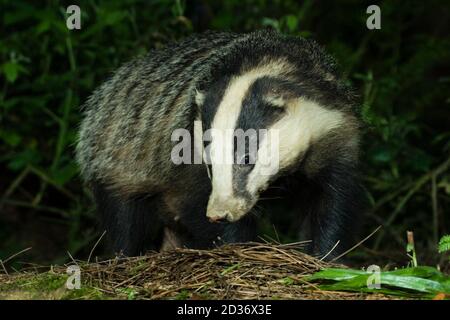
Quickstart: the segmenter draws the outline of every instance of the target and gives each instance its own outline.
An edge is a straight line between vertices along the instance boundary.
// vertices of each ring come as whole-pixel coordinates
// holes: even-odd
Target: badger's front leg
[[[359,182],[354,163],[343,160],[335,160],[319,171],[315,176],[312,183],[316,184],[317,188],[317,194],[311,200],[309,213],[312,243],[311,245],[312,253],[321,256],[327,255],[327,259],[333,258],[346,251],[355,243],[358,226],[364,212],[363,197],[363,189]]]
[[[106,238],[110,251],[115,254],[122,254],[126,256],[134,256],[142,254],[149,250],[154,250],[158,248],[160,242],[162,225],[157,213],[157,200],[147,195],[136,197],[121,197],[118,193],[113,191],[101,184],[97,183],[92,183],[92,189],[100,219],[101,227],[106,233]]]

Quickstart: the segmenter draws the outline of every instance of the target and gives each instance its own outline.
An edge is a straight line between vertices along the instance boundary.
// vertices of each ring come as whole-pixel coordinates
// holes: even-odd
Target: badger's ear
[[[196,89],[195,92],[195,102],[197,106],[202,106],[204,103],[205,97],[204,93]]]
[[[276,108],[285,109],[287,103],[284,97],[280,95],[269,95],[264,98],[265,102],[272,106]]]

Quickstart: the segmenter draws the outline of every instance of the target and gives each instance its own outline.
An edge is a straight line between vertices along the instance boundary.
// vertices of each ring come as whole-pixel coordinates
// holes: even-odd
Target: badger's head
[[[346,115],[337,109],[322,105],[304,91],[305,86],[295,75],[295,68],[285,60],[266,61],[231,76],[223,77],[208,88],[197,92],[196,101],[201,109],[204,137],[209,142],[205,144],[204,157],[209,169],[212,186],[207,208],[207,217],[212,221],[226,220],[232,222],[239,220],[251,210],[258,200],[261,192],[265,191],[273,180],[297,167],[310,147],[332,130],[340,129],[346,122]],[[331,77],[325,81],[332,81]]]

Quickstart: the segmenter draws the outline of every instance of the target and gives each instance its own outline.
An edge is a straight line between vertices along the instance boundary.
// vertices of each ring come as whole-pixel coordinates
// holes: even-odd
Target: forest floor
[[[382,294],[376,289],[370,289],[365,285],[370,274],[362,270],[352,270],[342,265],[322,261],[298,251],[299,244],[281,244],[251,243],[249,244],[229,245],[210,250],[179,249],[161,252],[151,252],[144,256],[129,258],[117,258],[104,261],[89,262],[75,261],[65,266],[54,266],[43,271],[40,267],[35,266],[19,272],[8,273],[6,267],[0,275],[0,299],[183,299],[327,299],[361,300],[374,299],[398,299],[415,297],[395,294]],[[312,276],[325,272],[338,272],[340,278],[350,279],[353,275],[364,276],[363,287],[358,290],[332,290],[333,286],[323,287],[323,277]],[[449,298],[450,292],[445,292],[434,297],[442,299]],[[330,280],[326,275],[324,280]]]

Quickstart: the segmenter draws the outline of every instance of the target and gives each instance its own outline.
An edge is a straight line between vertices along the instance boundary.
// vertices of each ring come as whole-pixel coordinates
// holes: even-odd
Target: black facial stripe
[[[267,129],[282,116],[283,111],[281,107],[274,106],[264,100],[264,97],[276,79],[268,77],[263,77],[256,80],[250,87],[245,98],[244,99],[240,114],[235,129],[242,129],[244,133],[251,129],[254,129],[258,135],[260,129]],[[245,152],[249,152],[249,142],[247,138],[245,141]],[[259,143],[262,137],[258,136],[257,145],[257,149],[259,149]],[[237,146],[235,143],[234,147],[234,151],[237,152]]]
[[[251,128],[257,130],[262,129],[266,129],[272,125],[275,121],[279,119],[284,110],[280,108],[269,104],[269,103],[263,99],[270,87],[270,83],[275,79],[267,77],[263,77],[256,80],[250,87],[245,98],[244,97],[242,108],[237,122],[236,129],[240,128],[245,131]]]
[[[229,77],[224,77],[210,86],[205,94],[205,97],[203,105],[201,108],[202,112],[202,118],[203,132],[211,128],[212,122],[214,118],[218,108],[223,98],[228,85],[230,80]]]

